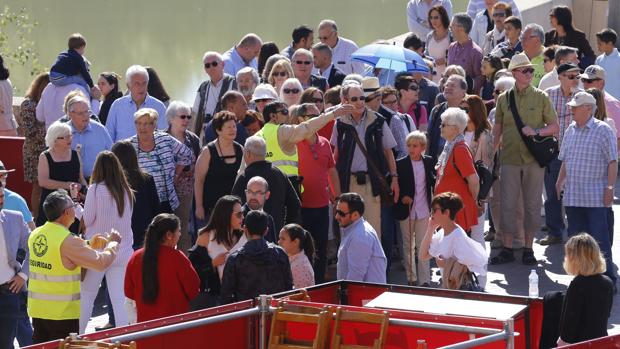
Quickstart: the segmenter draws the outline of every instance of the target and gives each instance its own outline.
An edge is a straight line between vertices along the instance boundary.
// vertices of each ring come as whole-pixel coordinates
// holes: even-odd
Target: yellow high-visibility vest
[[[298,176],[298,156],[297,152],[293,155],[288,155],[283,152],[278,142],[277,133],[279,126],[272,123],[266,123],[263,127],[257,134],[259,136],[265,139],[267,152],[266,160],[271,162],[273,166],[278,168],[288,176]]]
[[[80,266],[71,271],[63,265],[60,250],[61,244],[70,233],[66,228],[57,223],[47,222],[44,225],[34,230],[29,237],[28,243],[30,254],[30,264],[28,294],[28,312],[30,317],[51,320],[80,319],[80,284],[81,270]]]

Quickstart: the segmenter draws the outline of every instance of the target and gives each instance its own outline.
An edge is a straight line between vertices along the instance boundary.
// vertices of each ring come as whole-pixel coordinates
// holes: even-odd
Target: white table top
[[[525,309],[526,305],[463,299],[434,296],[387,292],[384,293],[363,306],[367,307],[400,310],[437,314],[476,317],[497,319],[502,321],[512,318]]]

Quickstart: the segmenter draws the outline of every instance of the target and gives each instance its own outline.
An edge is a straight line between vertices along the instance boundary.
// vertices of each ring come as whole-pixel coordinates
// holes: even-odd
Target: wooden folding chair
[[[292,305],[285,302],[280,302],[278,308],[274,313],[271,320],[271,329],[268,349],[322,349],[326,346],[332,313],[328,307],[321,308],[297,305]],[[312,341],[295,340],[290,338],[287,329],[287,323],[294,323],[316,325],[316,331]]]
[[[348,311],[338,307],[336,310],[336,315],[331,344],[331,349],[360,349],[364,348],[373,349],[380,349],[384,347],[386,338],[389,321],[389,314],[385,311],[381,314],[359,311]],[[341,335],[339,333],[342,321],[372,324],[376,324],[379,325],[379,337],[374,342],[372,346],[348,345],[343,344]]]
[[[107,349],[137,349],[136,342],[132,341],[128,344],[121,344],[120,342],[110,343],[98,341],[92,341],[77,339],[72,339],[71,337],[67,337],[63,340],[60,340],[59,349],[92,349],[96,348]]]
[[[302,301],[309,301],[311,300],[309,295],[306,289],[299,289],[298,292],[282,298],[283,300]]]

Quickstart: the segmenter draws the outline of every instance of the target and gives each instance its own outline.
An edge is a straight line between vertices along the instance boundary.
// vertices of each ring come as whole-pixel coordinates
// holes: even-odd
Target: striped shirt
[[[149,152],[140,149],[137,134],[129,139],[136,150],[140,168],[154,177],[160,202],[169,201],[171,207],[174,211],[179,205],[179,201],[174,186],[174,180],[176,166],[184,166],[191,165],[194,156],[192,152],[189,148],[179,141],[165,132],[155,131],[154,138],[155,148]]]
[[[607,123],[591,117],[584,126],[580,127],[573,121],[564,134],[564,141],[560,149],[559,160],[563,161],[566,168],[566,179],[563,203],[565,207],[604,207],[604,192],[607,185],[608,169],[609,162],[616,161],[618,155],[616,137]]]
[[[568,96],[564,96],[560,86],[559,85],[555,87],[549,88],[544,91],[549,95],[552,105],[556,111],[558,117],[558,121],[560,129],[559,133],[558,142],[561,147],[562,142],[565,132],[569,126],[572,122],[573,118],[572,110],[567,104],[573,97],[575,93],[581,90],[577,90],[573,92]]]

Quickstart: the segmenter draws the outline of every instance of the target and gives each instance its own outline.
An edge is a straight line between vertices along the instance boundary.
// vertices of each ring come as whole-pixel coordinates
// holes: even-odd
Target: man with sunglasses
[[[544,75],[541,79],[538,85],[538,88],[545,91],[550,88],[559,86],[560,82],[557,71],[557,67],[563,64],[570,63],[577,65],[579,64],[578,53],[578,49],[572,47],[566,46],[558,46],[556,49],[555,54],[553,59],[555,63],[555,67],[549,72]]]
[[[203,63],[204,69],[209,78],[200,84],[196,95],[192,110],[196,113],[192,129],[196,135],[200,138],[205,124],[211,120],[213,115],[222,110],[221,99],[226,92],[237,89],[235,77],[224,72],[225,65],[222,55],[217,52],[209,51],[203,55]]]
[[[620,125],[620,101],[606,91],[606,73],[605,69],[597,65],[591,65],[585,69],[584,73],[579,76],[583,85],[584,89],[595,88],[603,92],[606,106],[607,114],[614,121],[616,125]],[[620,77],[615,77],[613,78],[617,79]],[[620,140],[620,134],[618,139]]]
[[[341,229],[341,241],[338,251],[337,280],[345,280],[381,283],[386,283],[387,260],[376,232],[372,225],[364,219],[367,204],[358,193],[351,192],[340,195],[336,208],[336,219]]]
[[[569,126],[573,120],[572,108],[567,105],[580,90],[578,86],[580,69],[576,64],[570,63],[565,63],[557,67],[558,77],[560,82],[559,86],[550,88],[545,91],[549,97],[558,117],[559,129],[558,144],[561,146],[565,131]],[[544,238],[537,242],[542,245],[548,245],[561,243],[564,230],[565,230],[562,203],[555,193],[555,184],[557,180],[562,162],[555,157],[545,168],[544,179],[546,194],[546,199],[544,203],[545,215],[545,222],[548,229],[548,235]]]
[[[319,38],[321,42],[328,45],[333,50],[332,63],[345,74],[349,74],[354,73],[359,74],[363,74],[364,70],[364,64],[360,62],[353,62],[350,55],[358,49],[357,44],[351,40],[345,38],[339,37],[338,29],[335,21],[328,19],[320,21],[318,28]]]
[[[508,17],[512,16],[512,8],[504,2],[499,2],[492,6],[492,12],[491,12],[494,25],[492,30],[488,31],[484,36],[483,41],[480,46],[481,46],[484,55],[490,54],[494,47],[505,40],[504,22]]]
[[[501,141],[502,149],[500,156],[501,220],[500,224],[503,235],[503,248],[501,252],[490,260],[490,264],[501,264],[511,262],[515,260],[513,253],[513,240],[519,228],[516,214],[519,201],[514,199],[522,193],[524,218],[525,246],[523,250],[522,261],[524,265],[536,265],[537,261],[532,250],[534,234],[540,230],[540,216],[544,171],[537,162],[524,143],[521,134],[527,137],[537,136],[550,136],[559,134],[559,126],[556,112],[548,95],[544,92],[532,86],[534,67],[524,52],[513,56],[508,68],[513,74],[516,86],[499,96],[495,110],[494,141],[494,150],[498,149]],[[521,130],[517,129],[514,116],[511,110],[509,99],[510,95],[514,95],[516,109],[524,126]]]
[[[303,88],[305,89],[312,86],[317,88],[324,92],[328,88],[327,79],[321,76],[311,74],[314,67],[314,61],[313,54],[305,49],[301,48],[296,50],[292,57],[291,62],[295,78],[297,78],[301,83]]]

